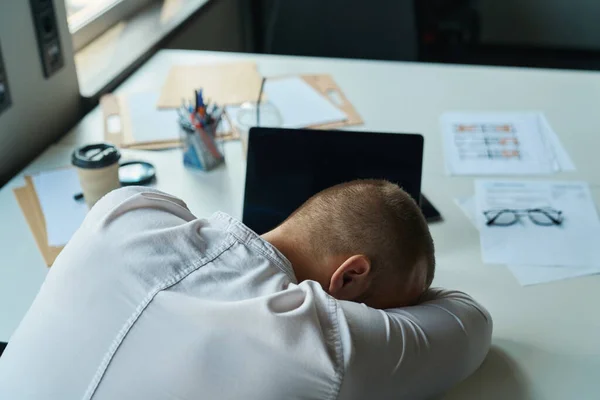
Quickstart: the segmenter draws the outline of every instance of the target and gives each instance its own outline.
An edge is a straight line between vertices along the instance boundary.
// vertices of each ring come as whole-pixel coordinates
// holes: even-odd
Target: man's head
[[[433,280],[435,266],[434,245],[426,223],[418,206],[412,198],[397,185],[382,180],[359,180],[334,186],[313,196],[276,229],[263,236],[280,249],[291,261],[299,281],[316,280],[330,294],[338,299],[362,302],[377,308],[389,308],[413,304]]]

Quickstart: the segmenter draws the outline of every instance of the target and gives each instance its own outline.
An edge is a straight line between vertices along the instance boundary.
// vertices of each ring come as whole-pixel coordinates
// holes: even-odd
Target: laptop
[[[421,203],[421,182],[424,140],[421,134],[401,134],[273,128],[251,128],[249,134],[247,156],[247,164],[243,213],[243,223],[259,234],[263,234],[279,225],[296,209],[312,196],[322,190],[337,184],[357,179],[386,179],[399,185],[419,203]]]

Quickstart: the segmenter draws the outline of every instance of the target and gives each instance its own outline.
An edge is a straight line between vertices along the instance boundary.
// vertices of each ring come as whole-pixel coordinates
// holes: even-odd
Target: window
[[[153,0],[65,0],[69,29],[72,34],[75,51],[80,49],[114,25],[138,11]]]
[[[74,32],[78,30],[91,20],[100,15],[120,0],[65,0],[69,27],[71,32]]]

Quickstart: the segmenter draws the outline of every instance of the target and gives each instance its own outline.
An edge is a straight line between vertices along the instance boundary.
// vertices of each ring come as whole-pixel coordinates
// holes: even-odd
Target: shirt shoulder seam
[[[262,247],[259,242],[264,241],[260,236],[250,229],[240,221],[223,212],[217,212],[210,218],[215,218],[227,223],[226,227],[224,230],[235,237],[239,242],[251,247],[259,252],[271,261],[293,282],[298,283],[292,267],[288,260],[281,254],[285,261],[281,259],[277,256],[278,250],[273,247],[270,243],[266,242],[267,247],[271,247],[273,253]]]
[[[263,256],[267,258],[276,265],[278,269],[282,271],[285,275],[293,281],[296,281],[296,277],[291,272],[287,266],[278,259],[268,252],[263,249],[259,246],[254,243],[252,238],[249,240],[241,237],[234,231],[228,232],[233,236],[240,242],[252,247],[253,250],[260,252]]]
[[[333,324],[332,335],[335,346],[336,364],[336,373],[335,377],[336,381],[332,389],[330,398],[334,400],[338,399],[341,390],[341,386],[344,378],[344,367],[343,352],[339,317],[339,306],[336,300],[332,297],[328,297],[329,306],[335,317],[331,319]]]

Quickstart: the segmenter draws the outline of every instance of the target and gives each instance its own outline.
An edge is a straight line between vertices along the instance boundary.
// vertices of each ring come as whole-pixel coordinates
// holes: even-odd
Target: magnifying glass
[[[121,186],[131,186],[138,185],[136,186],[146,185],[154,181],[156,174],[155,167],[150,163],[143,161],[130,161],[120,164],[118,173]],[[83,193],[78,193],[74,195],[74,200],[79,200],[83,199]]]

